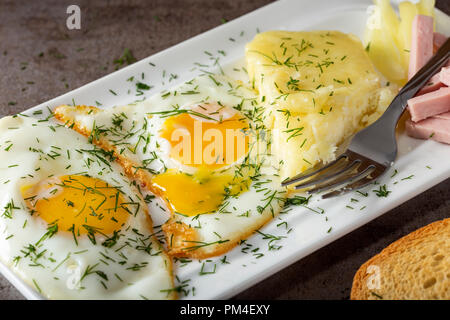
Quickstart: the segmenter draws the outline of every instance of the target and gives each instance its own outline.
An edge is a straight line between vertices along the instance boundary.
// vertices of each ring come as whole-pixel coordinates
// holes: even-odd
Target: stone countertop
[[[82,29],[69,31],[66,27],[68,1],[49,0],[45,1],[5,0],[0,2],[0,117],[22,111],[79,87],[114,71],[113,61],[121,56],[125,48],[129,48],[138,60],[146,57],[258,8],[273,1],[270,0],[155,0],[151,1],[135,0],[92,1],[84,0],[76,1],[82,11]],[[434,221],[450,216],[450,181],[449,179],[338,240],[308,256],[249,289],[237,295],[235,299],[348,299],[353,276],[359,266],[390,243],[414,230]],[[0,275],[0,299],[23,299],[22,295],[10,285],[8,281]],[[437,0],[437,7],[450,14],[450,1]]]

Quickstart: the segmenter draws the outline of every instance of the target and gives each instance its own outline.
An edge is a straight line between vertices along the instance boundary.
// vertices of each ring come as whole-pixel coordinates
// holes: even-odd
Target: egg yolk
[[[30,212],[37,215],[49,224],[57,224],[60,231],[71,231],[78,235],[92,233],[98,233],[106,235],[112,234],[120,229],[128,219],[131,213],[127,203],[119,189],[110,185],[105,181],[95,178],[79,175],[64,175],[66,176],[52,177],[33,185],[26,185],[21,188],[22,195]]]
[[[160,136],[170,142],[171,146],[170,157],[186,165],[194,167],[206,167],[214,170],[232,164],[247,154],[248,150],[249,137],[248,132],[248,121],[237,113],[228,119],[212,121],[202,121],[198,119],[198,116],[194,117],[187,113],[183,113],[172,117],[165,120]]]
[[[214,175],[203,169],[198,170],[195,174],[191,175],[186,174],[173,169],[170,169],[164,173],[156,176],[152,180],[153,186],[164,200],[165,199],[172,211],[187,216],[194,216],[200,214],[215,212],[221,205],[227,195],[233,196],[245,191],[248,189],[248,182],[228,174]]]

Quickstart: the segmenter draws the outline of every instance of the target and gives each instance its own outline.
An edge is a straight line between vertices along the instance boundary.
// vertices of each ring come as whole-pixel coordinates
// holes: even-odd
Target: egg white
[[[108,157],[103,154],[89,151],[100,150],[88,142],[86,138],[76,132],[50,121],[42,121],[22,116],[1,118],[0,126],[0,260],[43,296],[52,299],[159,299],[174,298],[171,260],[166,255],[153,233],[145,202],[136,188],[125,175],[122,168],[113,162],[101,160]],[[102,246],[107,237],[96,234],[96,245],[85,235],[78,235],[76,241],[70,232],[59,230],[49,238],[44,236],[48,231],[48,225],[44,220],[30,213],[20,191],[24,185],[33,185],[52,176],[86,174],[94,178],[98,178],[123,191],[125,199],[136,204],[137,209],[121,229],[117,243],[110,247]],[[141,246],[145,246],[149,249],[145,252]]]
[[[223,76],[215,75],[197,77],[168,91],[157,94],[144,101],[129,105],[103,109],[81,106],[60,106],[55,110],[56,117],[74,129],[97,139],[99,144],[116,153],[134,172],[146,172],[139,177],[147,181],[146,186],[150,184],[151,177],[168,169],[176,169],[189,174],[193,173],[196,169],[178,162],[168,157],[169,145],[158,136],[166,118],[179,110],[188,109],[200,103],[217,103],[234,109],[248,121],[251,131],[260,133],[257,139],[268,140],[268,133],[264,134],[263,119],[259,118],[262,111],[256,99],[255,93],[238,82]],[[281,185],[278,173],[280,164],[272,165],[265,141],[257,141],[258,148],[251,148],[250,156],[245,159],[240,159],[226,168],[228,173],[235,174],[238,170],[246,179],[252,173],[252,181],[248,190],[235,196],[227,197],[216,212],[190,217],[176,214],[172,216],[163,228],[166,232],[169,254],[201,258],[218,255],[229,250],[240,241],[248,237],[277,214],[281,210],[286,194]],[[188,239],[183,232],[169,232],[170,226],[181,225],[195,233]],[[257,172],[250,173],[243,161],[247,161]]]

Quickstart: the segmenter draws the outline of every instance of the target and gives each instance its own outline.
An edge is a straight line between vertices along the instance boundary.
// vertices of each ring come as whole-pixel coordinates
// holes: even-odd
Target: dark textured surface
[[[155,0],[149,1],[127,0],[95,1],[75,1],[82,8],[82,29],[78,31],[68,31],[65,24],[66,9],[73,1],[0,1],[0,116],[16,113],[46,101],[101,77],[114,71],[113,61],[122,55],[124,48],[130,48],[138,60],[148,56],[214,27],[222,23],[222,19],[231,20],[271,2],[270,0]],[[349,296],[353,275],[361,264],[393,241],[410,232],[431,222],[450,216],[450,180],[447,180],[368,224],[303,259],[237,296],[236,299],[345,299]],[[0,275],[0,299],[20,299],[24,298]],[[436,5],[444,11],[450,13],[450,1],[442,0]]]

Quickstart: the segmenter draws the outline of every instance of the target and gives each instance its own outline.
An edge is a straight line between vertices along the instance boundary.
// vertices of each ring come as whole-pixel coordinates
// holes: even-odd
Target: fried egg
[[[263,111],[257,102],[254,92],[241,84],[224,76],[207,75],[197,77],[170,90],[155,95],[144,101],[129,105],[103,109],[84,106],[61,106],[55,109],[55,116],[68,126],[87,136],[95,143],[108,152],[113,152],[126,171],[134,176],[150,191],[164,200],[171,213],[170,218],[163,226],[169,255],[204,258],[222,254],[252,234],[280,211],[285,195],[278,174],[279,168],[265,159],[270,156],[264,122],[261,118]]]
[[[173,281],[171,261],[154,235],[146,203],[137,188],[113,160],[113,155],[89,143],[85,137],[48,119],[40,120],[19,115],[0,119],[0,260],[44,297],[51,299],[157,299],[176,298]]]

